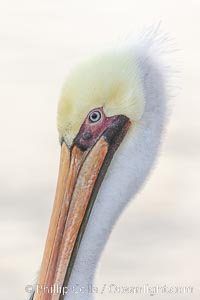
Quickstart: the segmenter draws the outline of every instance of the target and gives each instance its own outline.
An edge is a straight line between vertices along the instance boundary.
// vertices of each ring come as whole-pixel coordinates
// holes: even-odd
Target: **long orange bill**
[[[105,174],[114,154],[124,137],[130,125],[129,119],[123,115],[119,115],[110,127],[107,128],[100,137],[96,140],[92,146],[86,149],[81,147],[81,145],[75,142],[70,149],[62,142],[60,164],[56,195],[47,238],[42,262],[38,280],[33,298],[35,300],[61,300],[63,296],[59,293],[52,293],[48,290],[54,286],[60,287],[67,286],[68,282],[78,250],[93,204]]]

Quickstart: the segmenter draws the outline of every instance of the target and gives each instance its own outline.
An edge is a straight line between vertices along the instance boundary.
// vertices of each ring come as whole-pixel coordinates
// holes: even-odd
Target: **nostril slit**
[[[92,136],[92,133],[88,132],[86,132],[83,136],[84,141],[85,140],[89,140]]]

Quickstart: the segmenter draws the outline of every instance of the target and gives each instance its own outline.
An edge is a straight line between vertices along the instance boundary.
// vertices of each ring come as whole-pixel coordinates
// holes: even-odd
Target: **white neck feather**
[[[133,195],[135,195],[145,180],[156,158],[165,122],[165,112],[166,98],[165,83],[163,79],[163,72],[148,55],[142,54],[136,56],[141,73],[146,102],[145,109],[140,125],[132,134],[126,137],[117,151],[113,159],[105,177],[93,207],[92,212],[87,225],[74,266],[69,283],[70,291],[72,286],[86,286],[93,283],[95,271],[99,258],[113,226],[124,208]],[[88,300],[92,298],[92,293],[84,294],[69,292],[64,299],[73,300]]]

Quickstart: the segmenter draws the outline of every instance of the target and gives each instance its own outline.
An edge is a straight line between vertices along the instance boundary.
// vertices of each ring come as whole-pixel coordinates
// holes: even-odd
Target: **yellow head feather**
[[[90,110],[100,107],[103,107],[104,111],[107,116],[111,116],[119,114],[123,114],[130,118],[132,122],[132,127],[137,124],[144,110],[144,96],[140,75],[137,64],[131,52],[127,51],[118,51],[95,57],[89,61],[81,64],[74,69],[70,74],[63,88],[60,100],[58,106],[58,114],[57,118],[58,122],[58,128],[60,139],[64,138],[64,139],[69,146],[78,132],[80,127]]]

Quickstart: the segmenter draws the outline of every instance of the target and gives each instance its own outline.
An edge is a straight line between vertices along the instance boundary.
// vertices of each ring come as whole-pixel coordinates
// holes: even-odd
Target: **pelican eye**
[[[94,123],[98,122],[101,118],[102,116],[100,111],[94,111],[90,113],[89,118],[90,122]]]

